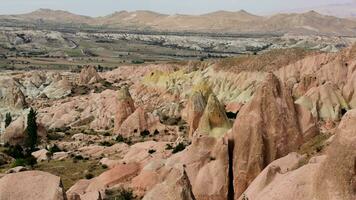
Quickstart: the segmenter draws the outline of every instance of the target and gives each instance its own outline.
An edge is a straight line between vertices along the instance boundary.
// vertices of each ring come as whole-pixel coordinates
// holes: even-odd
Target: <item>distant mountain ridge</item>
[[[356,1],[354,2],[353,2],[342,4],[332,4],[315,7],[304,8],[292,10],[288,11],[291,12],[295,12],[300,13],[305,12],[308,10],[315,10],[315,11],[325,15],[328,15],[343,18],[356,18]]]
[[[125,11],[118,12],[102,17],[90,17],[81,15],[77,15],[66,11],[45,9],[40,9],[27,14],[13,15],[1,15],[0,19],[9,19],[27,22],[40,21],[63,24],[69,23],[74,24],[86,24],[92,26],[103,26],[115,29],[119,29],[123,28],[137,30],[177,31],[202,32],[240,33],[280,33],[303,34],[316,34],[356,36],[356,21],[349,19],[339,18],[332,16],[319,14],[318,12],[312,11],[301,13],[281,14],[277,14],[270,16],[260,16],[249,13],[244,10],[234,12],[228,11],[220,11],[199,15],[167,15],[145,10],[131,12]]]

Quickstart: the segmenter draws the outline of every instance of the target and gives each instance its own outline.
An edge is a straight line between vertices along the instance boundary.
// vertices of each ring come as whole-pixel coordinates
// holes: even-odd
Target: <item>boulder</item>
[[[0,179],[0,199],[7,200],[24,200],[22,199],[31,200],[65,200],[66,196],[64,192],[60,178],[46,172],[36,171],[25,171],[27,172],[22,172],[11,174],[6,175]]]
[[[40,162],[45,161],[49,159],[49,151],[45,149],[41,149],[41,150],[36,151],[31,154],[33,156],[37,159],[37,162]]]
[[[6,174],[16,173],[26,171],[29,169],[27,168],[22,166],[18,166],[7,170],[5,173]]]

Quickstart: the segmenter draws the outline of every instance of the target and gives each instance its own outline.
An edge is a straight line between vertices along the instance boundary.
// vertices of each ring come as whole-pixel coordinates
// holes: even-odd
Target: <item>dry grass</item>
[[[282,67],[296,62],[304,58],[309,55],[315,54],[315,52],[297,48],[292,48],[290,49],[278,49],[267,52],[260,55],[249,55],[237,57],[227,58],[219,60],[216,64],[216,69],[219,70],[230,71],[238,73],[242,71],[272,71],[278,69]]]
[[[322,152],[324,149],[324,145],[326,140],[330,138],[330,135],[329,135],[321,133],[320,134],[311,139],[302,145],[299,152],[301,154],[305,154],[309,157],[311,157]]]
[[[81,179],[85,179],[85,175],[89,173],[95,176],[97,176],[106,170],[96,161],[84,160],[79,160],[75,161],[71,159],[65,159],[67,160],[59,161],[55,161],[53,160],[49,162],[42,162],[37,164],[33,169],[48,172],[57,176],[61,177],[63,185],[65,190],[67,190],[79,180]]]

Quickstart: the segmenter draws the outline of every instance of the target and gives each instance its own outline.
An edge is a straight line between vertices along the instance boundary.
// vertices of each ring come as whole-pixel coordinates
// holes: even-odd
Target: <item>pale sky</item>
[[[102,16],[110,14],[116,11],[126,10],[130,11],[139,10],[149,10],[169,14],[174,14],[178,13],[183,14],[199,14],[221,10],[235,11],[243,9],[254,14],[265,14],[272,13],[277,11],[292,10],[300,8],[308,8],[322,5],[333,4],[338,4],[352,2],[352,0],[0,0],[0,14],[14,14],[25,13],[42,8],[46,8],[60,10],[66,10],[78,14],[93,16]]]

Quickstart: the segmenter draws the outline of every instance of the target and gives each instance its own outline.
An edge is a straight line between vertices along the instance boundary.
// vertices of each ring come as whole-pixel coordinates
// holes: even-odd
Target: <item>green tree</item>
[[[27,122],[27,127],[26,131],[28,135],[27,140],[27,147],[28,147],[30,151],[34,151],[35,147],[36,147],[38,138],[37,131],[37,125],[36,121],[37,117],[37,113],[32,107],[28,115]]]
[[[10,113],[6,113],[5,120],[5,128],[9,126],[12,121],[12,118]]]

